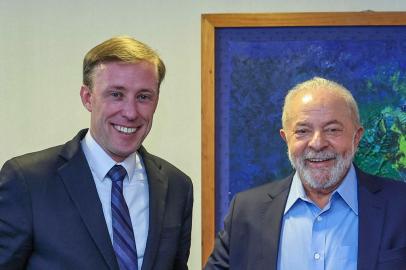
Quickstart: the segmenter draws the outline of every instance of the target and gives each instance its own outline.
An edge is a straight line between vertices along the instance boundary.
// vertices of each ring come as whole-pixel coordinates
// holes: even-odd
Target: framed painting
[[[202,217],[202,262],[206,261],[213,247],[216,232],[220,230],[231,199],[237,192],[271,181],[275,181],[289,175],[292,170],[286,154],[287,149],[279,134],[284,97],[289,89],[299,83],[317,76],[335,81],[343,85],[352,92],[360,107],[361,120],[366,131],[355,159],[356,165],[369,173],[388,177],[401,181],[406,181],[406,12],[342,12],[338,13],[286,13],[264,14],[202,14]]]

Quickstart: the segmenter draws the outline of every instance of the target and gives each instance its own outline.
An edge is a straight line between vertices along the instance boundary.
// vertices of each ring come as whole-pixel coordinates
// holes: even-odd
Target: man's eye
[[[341,129],[337,128],[329,128],[325,130],[329,133],[336,133],[341,131]]]
[[[113,92],[112,91],[111,96],[116,97],[122,97],[122,93],[118,92]]]
[[[295,130],[295,133],[298,134],[303,134],[307,133],[307,130],[305,129],[299,129]]]
[[[151,99],[151,97],[149,95],[141,94],[137,96],[137,99],[142,101]]]

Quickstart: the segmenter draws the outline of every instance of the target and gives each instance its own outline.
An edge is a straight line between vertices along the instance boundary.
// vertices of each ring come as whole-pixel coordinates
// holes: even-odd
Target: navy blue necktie
[[[112,220],[113,236],[113,246],[119,266],[120,270],[138,270],[137,255],[135,241],[128,208],[123,195],[123,181],[127,173],[124,167],[120,165],[114,165],[106,175],[112,180],[111,199]]]

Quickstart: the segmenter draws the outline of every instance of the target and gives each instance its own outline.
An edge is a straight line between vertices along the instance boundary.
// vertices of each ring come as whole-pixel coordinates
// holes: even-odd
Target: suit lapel
[[[357,176],[359,184],[358,189],[359,210],[358,249],[358,269],[361,270],[374,269],[378,255],[379,248],[384,220],[385,208],[386,203],[378,194],[381,189],[380,182],[372,181],[369,176],[357,170]]]
[[[278,250],[281,228],[283,214],[292,180],[292,176],[291,176],[281,181],[272,183],[271,188],[268,193],[268,196],[265,200],[261,210],[263,214],[261,231],[265,232],[263,239],[261,251],[264,263],[260,263],[268,270],[276,270],[277,266]]]
[[[86,133],[86,130],[82,130],[73,140],[67,143],[61,151],[61,156],[67,161],[57,170],[64,183],[67,191],[72,199],[88,231],[110,269],[118,269],[118,267],[106,224],[102,210],[102,206],[99,198],[97,192],[90,169],[80,146],[80,141]]]
[[[147,270],[152,269],[158,249],[165,211],[165,205],[168,186],[168,178],[161,172],[161,168],[160,166],[151,155],[147,153],[145,149],[142,146],[139,151],[142,157],[148,177],[149,193],[149,228],[147,241],[143,263],[142,270]]]

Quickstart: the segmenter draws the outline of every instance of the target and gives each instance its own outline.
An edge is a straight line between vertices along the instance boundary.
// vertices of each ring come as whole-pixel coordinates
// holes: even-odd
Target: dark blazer
[[[250,190],[237,194],[231,203],[229,212],[224,225],[224,230],[220,232],[216,240],[214,249],[204,269],[209,270],[220,269],[243,270],[275,270],[277,266],[278,250],[282,219],[293,175],[283,180],[272,182]],[[400,270],[406,269],[406,184],[376,177],[366,174],[356,168],[358,183],[359,231],[358,248],[358,270]]]
[[[119,270],[92,175],[84,154],[80,146],[80,141],[87,132],[83,129],[75,138],[64,145],[14,158],[6,162],[0,172],[0,269],[22,269],[55,270],[59,269],[80,270],[84,269],[99,270],[107,269]],[[189,177],[167,162],[148,153],[141,147],[139,152],[143,159],[148,177],[150,202],[149,229],[142,270],[186,269],[190,249],[193,195],[192,184]]]

